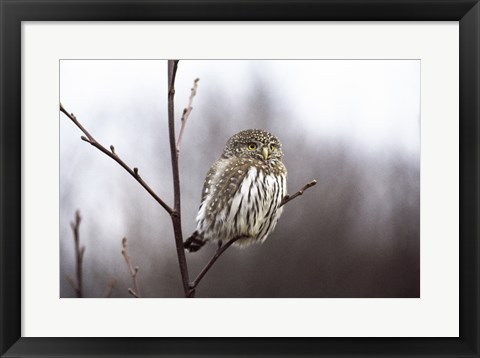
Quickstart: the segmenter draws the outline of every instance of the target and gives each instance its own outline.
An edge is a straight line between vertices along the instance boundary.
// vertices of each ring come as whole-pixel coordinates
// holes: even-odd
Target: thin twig
[[[70,285],[75,291],[78,298],[83,298],[83,259],[85,251],[85,246],[80,246],[80,237],[79,230],[81,219],[80,212],[77,210],[75,214],[75,221],[71,222],[71,227],[73,234],[74,241],[75,247],[76,269],[76,284],[74,281],[69,275],[66,276],[67,280]]]
[[[177,144],[177,152],[178,150],[179,152],[181,143],[183,136],[184,129],[188,120],[190,114],[193,108],[192,106],[193,102],[193,100],[197,92],[198,86],[199,78],[198,78],[194,80],[193,86],[191,89],[191,94],[189,98],[188,104],[186,108],[184,108],[181,120],[181,127],[179,133]]]
[[[303,186],[301,189],[294,194],[290,195],[286,195],[283,199],[279,207],[280,207],[286,204],[297,197],[302,195],[307,189],[316,185],[317,183],[317,181],[316,180],[312,180],[312,181]]]
[[[73,113],[69,113],[63,106],[60,102],[60,111],[64,113],[85,135],[81,137],[82,140],[90,144],[101,151],[108,156],[114,160],[119,164],[136,180],[141,184],[144,188],[170,215],[173,213],[173,209],[162,200],[141,177],[138,172],[138,168],[130,168],[117,154],[113,145],[110,146],[110,151],[106,149],[103,145],[96,141],[96,139],[87,131],[77,119]]]
[[[137,281],[137,275],[139,270],[138,266],[133,267],[129,256],[127,252],[127,239],[123,237],[122,242],[122,254],[124,257],[128,267],[128,269],[132,278],[134,289],[128,288],[128,292],[130,293],[137,298],[140,298],[141,296],[139,288]]]
[[[138,293],[136,293],[130,288],[128,288],[128,292],[133,296],[136,298],[141,298],[136,294]]]
[[[174,208],[171,214],[173,228],[176,246],[176,250],[179,263],[185,297],[188,297],[190,292],[189,283],[189,277],[188,268],[185,255],[181,222],[181,210],[180,187],[180,183],[178,159],[179,153],[176,144],[174,110],[175,80],[178,63],[178,60],[168,60],[168,118],[169,136],[171,156],[174,196]]]

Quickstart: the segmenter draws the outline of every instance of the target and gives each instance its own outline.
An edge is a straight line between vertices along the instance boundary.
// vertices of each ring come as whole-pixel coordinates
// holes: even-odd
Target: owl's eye
[[[275,145],[271,144],[270,145],[270,150],[273,151],[276,149]]]
[[[248,146],[248,149],[251,150],[255,150],[257,147],[258,146],[254,143],[250,143]]]

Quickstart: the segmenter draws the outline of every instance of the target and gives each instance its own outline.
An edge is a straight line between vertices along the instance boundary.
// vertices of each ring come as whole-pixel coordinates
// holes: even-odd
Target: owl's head
[[[281,144],[277,137],[268,132],[257,129],[248,129],[240,132],[232,136],[227,142],[223,154],[226,157],[254,158],[265,161],[276,159],[281,160],[283,155],[281,148]]]

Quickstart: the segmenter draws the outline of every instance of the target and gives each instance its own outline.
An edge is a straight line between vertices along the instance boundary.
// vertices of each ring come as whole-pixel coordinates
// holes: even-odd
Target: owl
[[[198,251],[207,241],[223,243],[235,238],[237,239],[234,245],[243,247],[256,243],[262,243],[274,229],[283,209],[280,205],[287,192],[287,171],[282,161],[283,154],[280,141],[273,135],[265,131],[256,129],[248,129],[240,132],[232,136],[227,142],[220,158],[212,165],[205,179],[202,194],[201,202],[196,219],[196,230],[184,243],[185,248],[191,252]]]

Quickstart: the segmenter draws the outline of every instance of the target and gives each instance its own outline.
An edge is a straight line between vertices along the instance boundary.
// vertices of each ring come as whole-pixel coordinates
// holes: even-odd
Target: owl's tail
[[[197,232],[199,231],[195,231],[184,243],[184,248],[190,252],[195,252],[205,245],[206,241],[204,240],[202,235]]]

